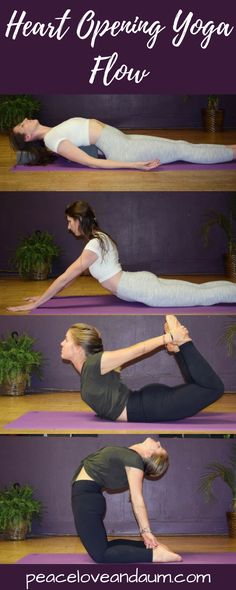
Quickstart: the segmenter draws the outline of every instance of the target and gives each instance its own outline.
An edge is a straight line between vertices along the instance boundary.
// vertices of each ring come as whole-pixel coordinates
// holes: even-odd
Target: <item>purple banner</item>
[[[148,588],[152,584],[175,584],[181,584],[181,588],[185,590],[190,587],[197,588],[210,586],[216,590],[222,590],[227,581],[227,590],[234,590],[235,584],[236,566],[210,565],[183,566],[179,565],[142,565],[128,564],[104,565],[88,566],[49,566],[45,565],[39,566],[12,565],[0,566],[1,579],[4,587],[8,590],[34,590],[38,588],[43,590],[50,587],[68,590],[79,585],[91,589],[102,590],[104,586],[111,587],[127,588],[130,583],[136,588],[136,584],[142,584],[142,588]]]
[[[29,0],[9,0],[0,4],[0,54],[6,58],[1,60],[1,92],[8,93],[70,93],[168,93],[185,94],[236,93],[236,81],[233,71],[232,57],[235,53],[236,43],[236,3],[231,0],[225,0],[223,4],[210,0],[168,0],[164,3],[159,1],[146,3],[140,0],[133,1],[119,0],[118,4],[103,0],[52,0],[48,3]]]

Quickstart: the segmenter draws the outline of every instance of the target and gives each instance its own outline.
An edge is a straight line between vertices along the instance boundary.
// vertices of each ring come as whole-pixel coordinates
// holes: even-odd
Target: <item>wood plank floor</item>
[[[63,537],[45,537],[34,539],[28,539],[25,541],[0,541],[0,564],[6,564],[14,563],[25,556],[31,553],[84,553],[85,551],[79,537],[61,536]],[[172,550],[180,553],[187,552],[213,553],[236,552],[236,539],[232,539],[226,536],[192,536],[158,536],[159,539],[169,546]],[[137,537],[131,537],[134,539],[140,539]]]
[[[53,281],[52,279],[45,281],[28,281],[15,277],[9,277],[7,278],[0,278],[0,290],[1,294],[0,305],[0,315],[12,315],[12,312],[7,311],[7,306],[12,306],[26,303],[23,299],[29,296],[38,296],[46,290]],[[58,296],[83,295],[81,296],[90,295],[109,295],[110,293],[99,284],[96,280],[89,276],[81,276],[74,283],[62,291]],[[17,315],[27,315],[28,312],[18,312]]]
[[[6,427],[7,424],[28,412],[35,411],[79,412],[84,411],[93,412],[82,400],[78,392],[46,392],[44,393],[35,393],[17,397],[5,396],[0,396],[0,404],[1,408],[0,419],[0,434],[25,434],[25,430],[19,429],[12,430]],[[210,410],[215,413],[230,412],[236,412],[236,393],[226,394],[222,398],[210,406]],[[60,430],[53,428],[46,430],[27,430],[27,434],[80,434],[80,429]],[[137,422],[136,429],[131,433],[158,433],[158,427],[151,427],[148,423],[146,428],[141,428]],[[105,431],[97,425],[96,434],[111,434],[114,432],[111,421],[111,427]],[[118,434],[129,434],[129,429],[122,425],[122,429],[114,431]],[[166,429],[166,434],[172,434],[172,430],[168,430],[168,425]],[[90,430],[83,430],[83,434],[91,434]],[[200,429],[194,433],[202,434],[202,430]],[[218,434],[224,434],[224,432],[219,428]],[[236,420],[235,422],[235,433],[236,431]],[[208,412],[209,408],[203,411]],[[191,429],[188,434],[192,434]],[[181,427],[179,432],[181,433]]]
[[[0,315],[12,315],[7,309],[8,306],[15,306],[25,304],[24,298],[31,296],[39,296],[47,289],[52,282],[52,278],[46,281],[27,281],[17,277],[8,277],[6,278],[0,278],[0,291],[1,295],[0,300]],[[101,286],[96,280],[89,276],[81,276],[74,283],[62,291],[58,296],[80,296],[109,295],[110,293]],[[213,280],[223,280],[227,278],[221,275],[183,275],[179,276],[169,275],[164,278],[180,279],[190,281],[194,283],[200,283]],[[220,315],[220,311],[217,307],[213,309],[215,315]],[[27,315],[29,312],[18,312],[14,315]],[[154,314],[153,308],[149,307],[150,315]],[[181,313],[181,315],[189,315],[189,312],[186,307],[186,314]],[[194,315],[194,307],[191,312],[191,315]],[[228,315],[233,315],[231,310]],[[50,311],[49,309],[48,315],[50,315]],[[195,315],[200,315],[199,312]]]
[[[52,171],[34,172],[30,171],[14,173],[9,170],[15,164],[15,154],[10,148],[7,136],[0,134],[0,191],[86,191],[120,191],[124,190],[129,191],[236,191],[236,170],[230,170],[222,171],[218,170],[180,171],[168,171],[146,172],[130,170],[89,170],[57,172]],[[236,130],[213,134],[198,130],[128,130],[134,133],[141,133],[174,139],[181,139],[197,143],[236,144]]]

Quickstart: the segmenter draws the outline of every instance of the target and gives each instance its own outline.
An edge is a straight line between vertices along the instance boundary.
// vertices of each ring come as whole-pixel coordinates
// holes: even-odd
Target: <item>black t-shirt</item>
[[[122,412],[126,406],[130,392],[126,385],[122,383],[119,372],[113,370],[102,376],[100,367],[102,352],[100,352],[93,355],[88,356],[83,366],[81,374],[81,397],[96,413],[99,417],[111,420],[116,420]]]
[[[105,447],[87,456],[81,463],[73,478],[73,483],[82,467],[84,467],[88,475],[100,485],[100,486],[109,490],[117,490],[128,489],[129,486],[127,477],[125,467],[133,467],[144,471],[144,464],[140,455],[135,451],[126,447]]]

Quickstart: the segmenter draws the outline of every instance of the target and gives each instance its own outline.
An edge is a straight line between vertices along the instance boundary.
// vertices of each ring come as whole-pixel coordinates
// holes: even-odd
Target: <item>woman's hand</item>
[[[32,296],[34,297],[30,296],[32,297],[26,297],[25,296],[24,301],[29,301],[31,303],[35,303],[39,300],[40,296]]]
[[[171,334],[173,338],[172,344],[181,344],[189,339],[190,341],[188,329],[184,326],[181,325],[172,330]]]
[[[94,263],[98,256],[93,252],[89,250],[83,250],[83,251],[79,258],[67,268],[67,270],[55,280],[43,294],[38,297],[30,297],[24,299],[29,301],[29,304],[13,307],[6,308],[10,311],[16,312],[21,311],[30,311],[42,305],[59,293],[61,290],[67,286],[79,276],[85,270],[92,264]]]
[[[153,161],[139,162],[134,162],[132,165],[133,168],[140,170],[148,171],[156,168],[160,166],[161,163],[160,160],[151,160]]]
[[[14,312],[23,311],[30,311],[36,308],[38,306],[34,304],[27,304],[25,305],[13,307],[7,307],[7,310],[10,311]]]
[[[148,549],[153,549],[159,545],[156,538],[153,534],[154,533],[143,532],[141,535],[143,539],[145,546]]]
[[[37,301],[41,298],[38,296],[34,296],[32,297],[28,297],[24,298],[24,301],[29,301],[29,303],[24,305],[16,306],[12,307],[8,307],[7,310],[10,311],[16,312],[21,311],[30,311],[36,308],[37,308]]]

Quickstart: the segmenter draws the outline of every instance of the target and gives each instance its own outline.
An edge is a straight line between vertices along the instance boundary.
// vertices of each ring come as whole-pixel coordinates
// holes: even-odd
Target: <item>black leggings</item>
[[[177,420],[181,420],[194,415],[220,398],[224,392],[224,385],[220,379],[195,347],[192,342],[187,342],[180,347],[180,351],[175,356],[186,383],[178,386],[172,387],[160,384],[151,384],[144,387],[137,391],[130,392],[127,405],[127,416],[129,422],[156,422]]]
[[[106,510],[106,501],[101,491],[101,487],[94,481],[80,480],[73,483],[72,488],[72,507],[77,533],[81,540],[85,548],[94,561],[100,563],[129,563],[152,562],[152,550],[146,548],[142,541],[135,541],[120,539],[112,541],[108,541],[106,531],[103,522]]]

